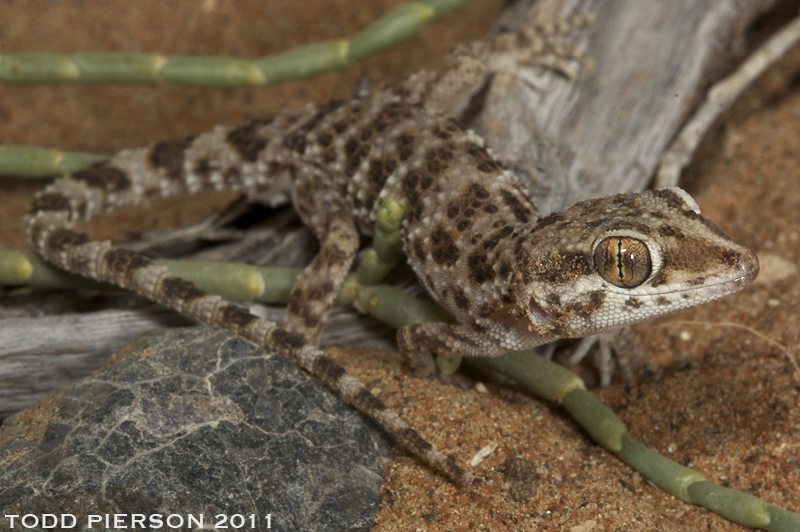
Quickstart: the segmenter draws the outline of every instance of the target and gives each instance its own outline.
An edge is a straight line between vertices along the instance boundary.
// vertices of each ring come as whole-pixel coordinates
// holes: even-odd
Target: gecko
[[[543,217],[506,163],[495,157],[482,139],[453,120],[492,74],[527,65],[539,65],[569,74],[578,55],[559,45],[557,37],[583,24],[574,18],[455,47],[441,71],[422,71],[396,84],[297,110],[286,110],[238,127],[219,126],[210,133],[119,152],[109,160],[58,179],[37,195],[27,219],[27,237],[45,259],[64,270],[129,289],[205,324],[227,329],[261,347],[278,352],[326,384],[344,400],[374,420],[416,456],[463,487],[472,487],[481,481],[432,446],[368,390],[318,349],[319,337],[332,302],[358,252],[360,236],[371,232],[381,202],[388,197],[403,203],[408,212],[402,226],[402,246],[409,263],[430,296],[453,315],[455,323],[434,322],[403,326],[396,335],[400,353],[416,376],[435,374],[433,355],[494,356],[562,339],[610,331],[735,292],[750,283],[758,273],[758,257],[701,215],[695,201],[678,187],[588,200]],[[272,207],[290,202],[321,247],[292,288],[284,321],[280,326],[181,280],[137,252],[90,240],[79,228],[82,223],[122,207],[209,190],[232,190]]]

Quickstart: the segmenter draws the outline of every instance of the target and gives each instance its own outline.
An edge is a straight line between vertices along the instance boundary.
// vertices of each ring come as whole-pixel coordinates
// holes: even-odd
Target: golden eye
[[[633,288],[640,285],[650,276],[652,269],[652,263],[648,247],[643,241],[634,238],[623,236],[614,236],[604,239],[596,248],[594,254],[595,267],[604,280],[616,286],[623,288]]]

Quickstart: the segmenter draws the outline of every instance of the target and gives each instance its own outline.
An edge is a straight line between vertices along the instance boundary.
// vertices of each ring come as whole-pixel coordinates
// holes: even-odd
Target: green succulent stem
[[[46,52],[28,52],[0,54],[0,82],[22,84],[73,83],[169,83],[211,88],[233,88],[266,85],[310,76],[344,67],[378,53],[409,38],[433,20],[467,3],[472,0],[422,0],[398,5],[350,39],[337,39],[303,46],[296,49],[253,60],[232,57],[168,56],[157,53],[122,53],[83,52],[66,55]]]
[[[30,84],[79,83],[167,83],[216,89],[270,85],[307,77],[342,68],[376,54],[407,39],[433,20],[471,1],[467,0],[423,0],[400,4],[350,39],[336,39],[307,45],[269,56],[252,60],[233,57],[211,56],[167,56],[157,53],[111,52],[82,52],[66,55],[47,52],[0,53],[0,83]],[[95,162],[107,159],[108,155],[77,152],[69,152],[32,146],[10,146],[0,146],[0,175],[31,179],[52,177],[80,170]]]

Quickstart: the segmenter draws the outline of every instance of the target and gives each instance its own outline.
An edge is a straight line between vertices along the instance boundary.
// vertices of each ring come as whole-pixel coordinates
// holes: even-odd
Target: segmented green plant
[[[269,85],[316,75],[344,67],[367,58],[409,38],[430,22],[472,0],[422,0],[398,5],[363,31],[348,39],[339,39],[316,43],[262,58],[251,60],[229,57],[171,56],[140,53],[78,53],[66,55],[43,52],[13,53],[0,54],[0,82],[22,84],[81,83],[167,83],[212,88],[233,88]],[[31,146],[0,146],[0,175],[28,178],[52,177],[76,171],[94,162],[105,160],[107,155],[76,152],[68,152]]]

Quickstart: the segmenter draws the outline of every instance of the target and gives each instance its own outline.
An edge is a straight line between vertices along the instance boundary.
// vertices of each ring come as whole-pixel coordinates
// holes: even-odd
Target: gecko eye
[[[633,288],[640,285],[650,276],[652,269],[652,262],[647,244],[640,240],[625,236],[611,236],[601,241],[595,250],[594,255],[595,267],[604,280],[616,286],[623,288]]]

